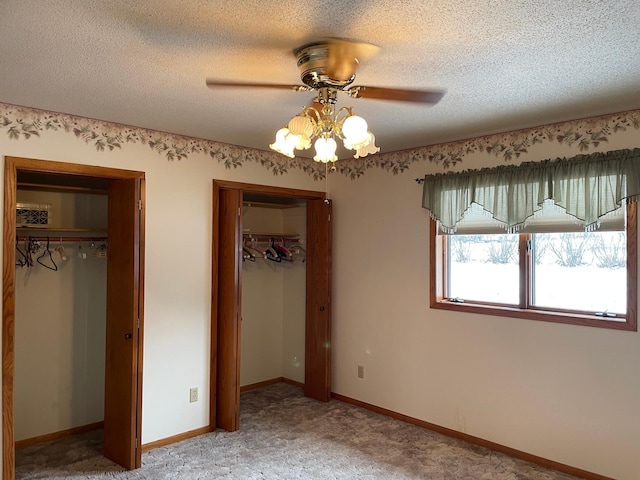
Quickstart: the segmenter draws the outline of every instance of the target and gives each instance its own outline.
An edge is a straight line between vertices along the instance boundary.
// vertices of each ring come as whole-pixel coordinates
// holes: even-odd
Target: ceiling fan
[[[301,113],[292,119],[286,127],[278,131],[275,143],[269,147],[292,158],[294,149],[306,149],[310,147],[312,138],[317,138],[315,143],[316,153],[314,160],[326,163],[337,161],[335,136],[342,139],[347,149],[355,150],[355,158],[379,151],[375,144],[375,139],[362,118],[354,114],[350,107],[343,107],[336,112],[335,107],[338,92],[346,93],[350,98],[361,98],[429,104],[436,104],[444,95],[444,91],[362,86],[351,86],[356,77],[356,71],[361,62],[373,56],[380,48],[367,43],[338,38],[329,38],[306,44],[293,50],[303,85],[295,85],[225,81],[210,78],[205,82],[209,88],[236,87],[286,89],[300,92],[317,91],[317,97],[313,105],[305,107]]]

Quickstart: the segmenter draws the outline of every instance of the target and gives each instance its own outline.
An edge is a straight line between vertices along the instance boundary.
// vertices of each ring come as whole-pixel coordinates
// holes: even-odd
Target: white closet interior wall
[[[105,333],[106,323],[106,258],[92,256],[89,243],[60,243],[60,234],[51,237],[50,246],[58,271],[48,270],[34,260],[41,252],[34,255],[33,267],[16,267],[15,376],[15,441],[66,430],[102,421],[104,417]],[[107,228],[107,196],[103,195],[22,190],[17,191],[17,200],[21,202],[51,205],[52,228]],[[63,245],[66,261],[54,248]],[[39,237],[47,237],[47,231],[30,233]],[[77,257],[79,246],[86,255],[86,259]]]
[[[279,263],[257,258],[257,262],[243,261],[242,285],[241,374],[241,386],[249,385],[282,377],[302,383],[304,382],[305,330],[305,296],[306,274],[305,263],[299,259],[291,263],[284,261]],[[306,205],[290,208],[243,207],[243,227],[245,231],[269,233],[299,233],[303,242],[306,229]]]

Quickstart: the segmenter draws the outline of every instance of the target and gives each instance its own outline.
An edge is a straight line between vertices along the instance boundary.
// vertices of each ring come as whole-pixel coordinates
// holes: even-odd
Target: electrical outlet
[[[358,365],[357,372],[358,378],[364,379],[364,366],[360,365]]]
[[[190,393],[189,402],[192,403],[197,402],[198,400],[198,388],[196,387],[190,389]]]

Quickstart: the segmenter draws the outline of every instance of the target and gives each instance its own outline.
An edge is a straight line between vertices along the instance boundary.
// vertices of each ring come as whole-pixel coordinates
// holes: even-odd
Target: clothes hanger
[[[255,262],[256,259],[254,255],[250,252],[246,246],[243,247],[242,255],[242,259],[243,261],[248,260],[254,262]]]
[[[267,259],[273,261],[280,263],[282,260],[275,249],[273,247],[273,239],[271,239],[272,244],[265,249],[265,254]]]
[[[31,238],[31,236],[25,237],[26,266],[31,267],[34,265],[33,254],[37,252],[40,246],[38,241]]]
[[[62,237],[60,237],[59,244],[55,249],[55,251],[59,254],[61,261],[66,261],[67,259],[66,251],[65,250],[62,244]]]
[[[243,248],[253,255],[254,259],[259,257],[263,258],[265,257],[264,252],[260,250],[247,245]]]
[[[294,244],[296,245],[291,246],[290,251],[294,256],[302,255],[301,262],[305,263],[306,259],[306,253],[305,249],[300,246],[299,244]]]
[[[276,251],[278,255],[281,259],[286,261],[293,262],[294,260],[293,256],[290,251],[280,244],[272,241],[272,247]]]
[[[41,265],[51,270],[55,271],[59,270],[53,258],[52,253],[49,247],[50,247],[50,240],[48,236],[47,239],[46,246],[42,254],[38,257],[37,258],[37,262]],[[49,259],[53,265],[53,267],[50,266],[46,264],[42,261],[40,260],[48,254],[49,258]]]
[[[28,265],[28,259],[27,257],[20,248],[19,243],[19,239],[16,239],[16,251],[19,255],[20,256],[16,256],[16,266],[18,266],[23,267]]]
[[[257,247],[257,243],[255,238],[251,238],[251,239],[246,241],[244,246],[243,248],[253,255],[254,259],[258,257],[266,258],[264,251],[258,249]]]

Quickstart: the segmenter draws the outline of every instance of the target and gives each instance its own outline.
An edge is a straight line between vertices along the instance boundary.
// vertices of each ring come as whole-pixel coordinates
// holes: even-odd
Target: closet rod
[[[301,234],[281,233],[276,234],[274,233],[254,233],[245,231],[243,234],[243,238],[279,238],[292,239],[296,239],[302,236]]]
[[[22,235],[18,235],[16,238],[19,240],[24,240],[30,238],[35,241],[43,242],[47,242],[48,239],[50,243],[65,242],[107,242],[109,238],[105,237],[87,237],[49,236],[38,236]]]

